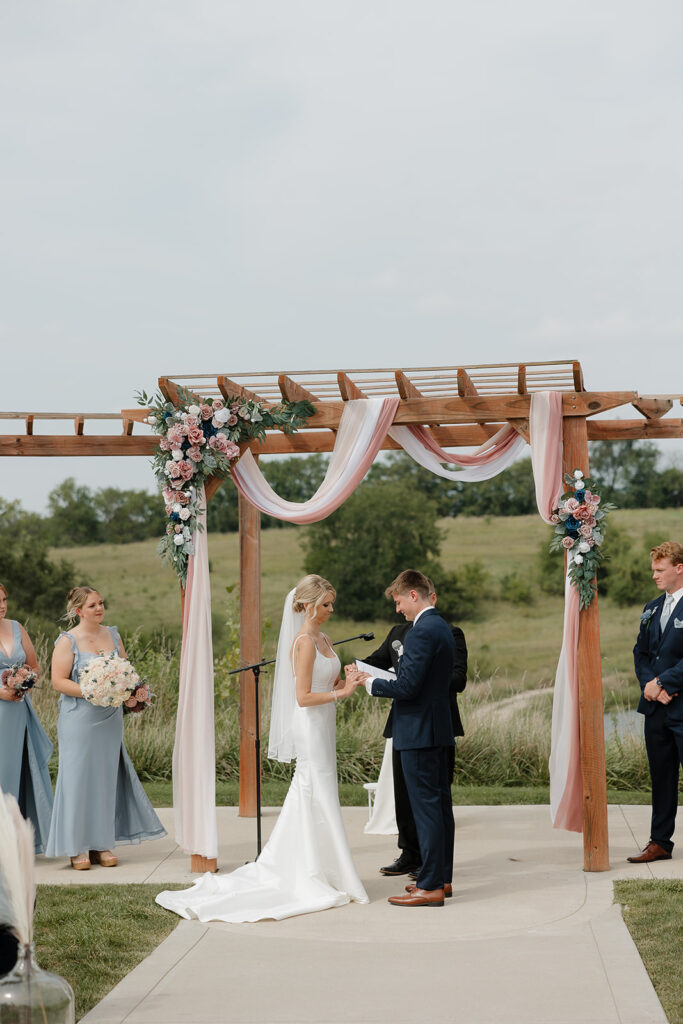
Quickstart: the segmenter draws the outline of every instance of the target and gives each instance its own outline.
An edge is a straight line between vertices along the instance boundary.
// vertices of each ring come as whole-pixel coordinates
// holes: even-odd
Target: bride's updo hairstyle
[[[330,582],[318,575],[311,574],[302,578],[297,584],[293,599],[293,611],[297,614],[305,611],[305,605],[309,605],[308,617],[313,618],[320,604],[331,594],[334,600],[336,592]]]
[[[82,608],[90,594],[99,593],[96,589],[89,586],[80,586],[71,589],[67,596],[67,606],[64,618],[67,622],[72,623],[78,619],[77,611]]]

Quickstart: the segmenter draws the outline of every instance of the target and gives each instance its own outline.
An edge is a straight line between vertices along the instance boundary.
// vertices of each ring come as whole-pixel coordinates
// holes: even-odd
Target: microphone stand
[[[254,675],[256,731],[254,743],[255,747],[256,773],[257,823],[257,853],[256,860],[260,856],[262,847],[261,820],[261,755],[259,689],[259,681],[262,668],[275,663],[276,659],[274,658],[249,665],[244,665],[237,669],[230,671],[229,675],[252,671]],[[332,646],[344,644],[357,639],[368,641],[374,639],[375,634],[372,632],[360,634],[334,642]]]

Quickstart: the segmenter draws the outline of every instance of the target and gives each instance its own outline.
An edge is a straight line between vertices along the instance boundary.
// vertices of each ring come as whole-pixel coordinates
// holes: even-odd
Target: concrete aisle
[[[584,874],[581,837],[550,828],[547,807],[456,807],[456,867],[453,898],[441,909],[399,909],[388,904],[385,897],[401,891],[406,879],[386,879],[376,870],[395,856],[393,837],[364,837],[365,808],[344,808],[344,816],[354,858],[371,900],[370,906],[353,905],[283,921],[241,925],[181,923],[160,946],[83,1019],[84,1024],[338,1024],[454,1022],[476,1024],[666,1024],[666,1018],[612,896],[614,878],[683,877],[683,857],[649,866],[629,866],[624,859],[647,842],[649,819],[648,807],[612,806],[609,815],[612,870],[598,874]],[[39,859],[38,882],[89,883],[190,882],[189,859],[168,839],[119,850],[121,867],[75,873],[62,862]],[[234,807],[219,809],[219,864],[227,872],[254,855],[255,822],[239,818]],[[265,810],[264,842],[277,818],[278,809]],[[171,831],[172,811],[159,813]]]

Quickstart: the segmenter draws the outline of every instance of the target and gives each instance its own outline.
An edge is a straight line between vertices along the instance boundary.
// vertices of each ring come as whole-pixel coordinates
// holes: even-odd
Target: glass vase
[[[0,978],[0,1024],[74,1024],[75,1019],[73,990],[64,978],[40,968],[35,959],[33,945],[19,945],[17,962],[11,972]]]

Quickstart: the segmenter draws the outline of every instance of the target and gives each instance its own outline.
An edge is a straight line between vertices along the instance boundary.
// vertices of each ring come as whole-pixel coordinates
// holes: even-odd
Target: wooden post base
[[[192,873],[204,873],[208,872],[215,873],[217,870],[217,858],[208,858],[202,855],[195,854],[191,856],[191,865],[190,869]]]

